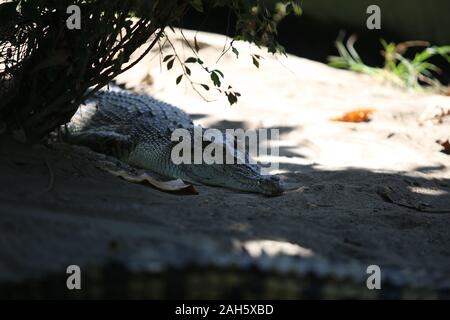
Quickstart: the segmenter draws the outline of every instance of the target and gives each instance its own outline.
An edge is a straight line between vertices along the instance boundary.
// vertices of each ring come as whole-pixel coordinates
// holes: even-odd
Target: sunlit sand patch
[[[253,240],[239,244],[253,257],[258,257],[262,255],[274,256],[279,255],[283,255],[305,257],[310,257],[314,255],[313,251],[307,248],[305,248],[299,245],[283,241],[265,240]]]
[[[409,189],[413,192],[418,194],[430,196],[442,196],[447,194],[447,192],[443,190],[434,189],[422,187],[410,187]]]

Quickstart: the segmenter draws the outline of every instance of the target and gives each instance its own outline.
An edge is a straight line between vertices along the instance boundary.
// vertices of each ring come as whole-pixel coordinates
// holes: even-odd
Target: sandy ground
[[[238,42],[239,60],[230,52],[221,58],[217,67],[225,73],[224,83],[242,93],[239,103],[230,107],[223,96],[209,92],[205,94],[215,102],[206,102],[194,92],[184,79],[177,87],[174,80],[181,70],[176,65],[168,72],[153,52],[141,63],[119,78],[118,82],[176,105],[190,113],[199,125],[220,128],[280,128],[280,156],[271,160],[280,164],[276,172],[290,189],[283,196],[272,198],[209,187],[198,187],[199,195],[177,195],[164,193],[146,186],[128,183],[99,170],[82,156],[62,146],[36,146],[31,149],[3,140],[0,145],[0,282],[41,276],[49,272],[64,273],[67,265],[76,264],[83,266],[104,263],[112,259],[147,268],[157,268],[165,265],[199,261],[206,256],[213,260],[223,255],[237,255],[244,252],[251,257],[265,255],[285,255],[311,259],[320,258],[335,263],[355,263],[361,266],[361,274],[370,263],[404,272],[412,283],[434,287],[450,287],[450,212],[450,173],[450,156],[443,153],[436,140],[449,139],[450,119],[444,117],[442,123],[420,120],[450,108],[450,97],[406,92],[366,76],[329,68],[325,65],[292,56],[275,58],[265,53],[258,70],[252,65],[249,53],[259,53],[258,49]],[[226,41],[222,36],[199,33],[200,55],[208,66],[213,67]],[[360,107],[376,109],[371,122],[357,124],[334,122],[329,119]],[[192,65],[193,80],[204,83],[206,74]],[[178,40],[173,40],[179,54],[189,56],[189,49]]]

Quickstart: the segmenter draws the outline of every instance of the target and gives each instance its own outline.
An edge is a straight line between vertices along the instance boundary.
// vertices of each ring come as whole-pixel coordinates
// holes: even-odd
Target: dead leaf
[[[173,192],[186,192],[192,194],[198,194],[197,190],[190,184],[186,184],[180,179],[165,181],[161,181],[156,179],[147,173],[145,172],[135,175],[131,174],[124,170],[120,170],[116,171],[105,168],[104,169],[110,173],[116,176],[120,177],[129,182],[136,183],[148,183],[153,186],[160,190],[164,191]]]
[[[152,86],[154,83],[154,79],[150,73],[146,73],[148,74],[142,79],[142,82],[149,86]]]
[[[440,144],[443,148],[441,151],[442,152],[445,154],[450,155],[450,140],[443,141],[437,140],[439,141],[435,141]]]
[[[347,122],[358,123],[363,122],[367,122],[371,120],[370,118],[371,114],[375,112],[377,110],[373,108],[362,108],[360,109],[356,109],[346,113],[343,116],[331,119],[333,121]]]
[[[132,183],[137,183],[147,185],[149,185],[162,191],[180,194],[188,194],[186,195],[198,194],[198,192],[193,185],[184,183],[181,179],[171,180],[164,180],[164,178],[155,173],[145,171],[131,166],[119,160],[100,153],[95,152],[85,147],[73,145],[70,145],[70,148],[75,149],[77,154],[82,156],[83,158],[94,162],[95,167],[108,173]],[[65,144],[59,145],[64,148]]]

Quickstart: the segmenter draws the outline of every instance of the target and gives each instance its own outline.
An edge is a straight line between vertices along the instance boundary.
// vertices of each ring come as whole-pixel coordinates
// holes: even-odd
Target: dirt
[[[193,91],[184,79],[177,87],[174,80],[181,70],[176,66],[169,73],[152,54],[117,81],[132,89],[147,93],[178,106],[190,113],[198,124],[219,128],[280,128],[280,156],[272,159],[280,165],[274,173],[280,176],[289,190],[279,197],[269,197],[204,186],[197,187],[199,195],[180,195],[165,193],[147,186],[129,183],[100,170],[75,149],[59,144],[28,147],[3,138],[0,143],[0,282],[40,277],[49,273],[65,273],[67,265],[97,265],[113,260],[124,261],[127,265],[156,269],[164,266],[198,262],[205,258],[219,261],[222,255],[238,255],[243,252],[254,258],[264,255],[277,257],[285,255],[311,259],[322,258],[333,263],[356,263],[362,266],[376,264],[383,268],[401,270],[411,275],[409,280],[431,287],[450,287],[448,276],[450,269],[450,158],[436,141],[449,139],[450,118],[437,122],[423,120],[423,113],[450,107],[450,97],[406,91],[367,76],[329,68],[322,64],[292,56],[275,58],[265,53],[258,70],[253,66],[249,55],[259,50],[238,42],[239,60],[231,52],[221,58],[217,67],[225,73],[225,80],[243,95],[237,104],[230,107],[223,96],[210,92],[204,93],[217,101],[207,103]],[[207,65],[213,66],[225,42],[222,36],[198,33],[203,46],[199,53]],[[376,109],[369,123],[342,123],[329,120],[357,108]],[[193,75],[199,82],[206,81],[206,75],[193,65]],[[175,41],[176,48],[187,57],[189,52],[180,41]],[[192,38],[194,33],[186,31],[186,37]]]

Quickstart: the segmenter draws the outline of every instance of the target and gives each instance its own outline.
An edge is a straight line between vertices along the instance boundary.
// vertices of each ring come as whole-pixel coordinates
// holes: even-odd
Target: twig
[[[191,79],[189,75],[187,73],[184,66],[183,67],[183,63],[180,58],[176,51],[175,47],[171,41],[167,38],[168,43],[169,43],[173,50],[174,54],[174,55],[180,64],[183,74],[188,80],[191,85],[192,89],[205,101],[207,102],[211,102],[212,101],[203,96],[201,92],[195,87],[194,83]]]

